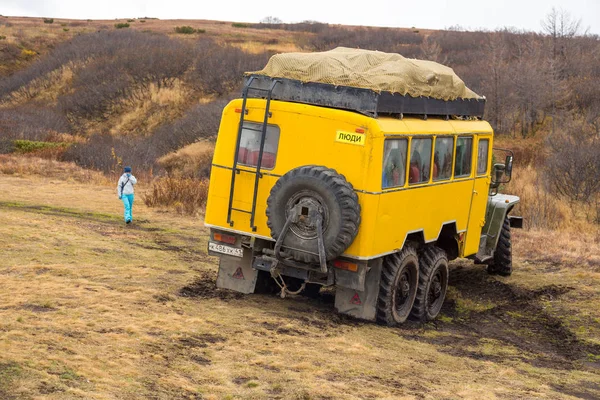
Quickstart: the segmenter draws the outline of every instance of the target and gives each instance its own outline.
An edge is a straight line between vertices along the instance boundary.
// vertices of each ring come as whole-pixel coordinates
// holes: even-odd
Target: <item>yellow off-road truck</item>
[[[442,308],[448,284],[448,261],[461,256],[487,266],[489,272],[508,276],[512,271],[510,226],[521,226],[522,219],[507,215],[519,200],[516,196],[497,194],[498,185],[511,179],[512,153],[502,163],[492,163],[493,130],[482,118],[485,100],[467,89],[451,69],[431,62],[404,59],[400,55],[358,50],[338,49],[323,53],[275,55],[264,70],[247,76],[242,98],[229,102],[223,113],[213,158],[205,223],[210,228],[209,253],[220,257],[217,286],[245,293],[264,291],[276,284],[281,293],[318,292],[321,286],[336,286],[335,307],[339,312],[389,325],[400,324],[407,319],[432,320]]]

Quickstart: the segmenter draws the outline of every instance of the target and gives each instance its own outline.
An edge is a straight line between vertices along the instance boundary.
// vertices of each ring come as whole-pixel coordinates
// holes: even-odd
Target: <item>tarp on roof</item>
[[[445,100],[454,100],[458,98],[473,99],[483,98],[467,88],[463,81],[455,74],[452,68],[430,61],[405,58],[401,54],[339,47],[330,51],[309,53],[285,53],[272,56],[263,70],[245,73],[248,74],[264,75],[275,78],[284,78],[307,82],[313,82],[369,89],[378,92],[385,91],[418,97],[422,96]]]

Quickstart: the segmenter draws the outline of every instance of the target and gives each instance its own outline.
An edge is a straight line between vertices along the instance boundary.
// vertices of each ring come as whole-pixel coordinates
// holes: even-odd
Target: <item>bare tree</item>
[[[260,23],[269,24],[282,24],[283,22],[280,18],[272,16],[267,16],[260,21]]]
[[[440,63],[445,64],[448,58],[441,56],[442,50],[441,46],[433,39],[427,36],[423,40],[420,46],[421,56],[424,59]]]
[[[570,118],[567,123],[562,124],[561,132],[550,136],[548,140],[550,151],[545,172],[551,188],[557,194],[565,197],[573,202],[582,201],[591,203],[600,192],[600,147],[600,138],[590,132],[589,127],[581,117],[576,119]]]

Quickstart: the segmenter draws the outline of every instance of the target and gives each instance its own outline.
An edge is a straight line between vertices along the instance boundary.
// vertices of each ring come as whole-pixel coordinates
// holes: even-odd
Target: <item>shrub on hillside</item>
[[[137,170],[156,171],[162,168],[157,161],[160,157],[204,138],[213,138],[217,133],[222,109],[228,100],[224,99],[209,103],[196,105],[180,119],[170,123],[162,125],[146,137],[120,137],[111,135],[107,133],[92,135],[87,142],[74,144],[65,151],[63,159],[67,161],[72,161],[81,166],[111,173],[121,166],[120,161],[127,164],[135,165]]]
[[[116,29],[130,28],[130,24],[128,23],[117,23],[114,25]]]
[[[43,22],[47,24],[51,24],[55,21],[54,20],[53,18],[45,18],[44,17]]]
[[[201,180],[189,178],[167,177],[157,178],[153,183],[150,190],[144,194],[142,198],[148,207],[162,206],[175,208],[179,213],[193,215],[200,211],[205,205],[208,193],[208,180],[204,179]]]
[[[9,139],[19,139],[39,141],[47,140],[49,136],[55,132],[66,133],[70,132],[70,127],[66,118],[56,110],[48,107],[28,106],[22,106],[20,107],[6,108],[0,109],[0,136]]]
[[[600,139],[586,124],[579,121],[573,120],[562,126],[561,132],[550,136],[548,142],[550,153],[546,162],[545,174],[554,193],[564,197],[573,202],[581,201],[586,202],[593,201],[600,192]]]
[[[304,44],[305,47],[319,51],[329,50],[339,46],[368,49],[389,52],[397,52],[407,57],[412,57],[418,54],[418,45],[423,41],[423,36],[419,34],[408,31],[391,28],[361,27],[350,27],[328,26],[321,26],[317,34],[309,38]]]
[[[195,50],[198,56],[196,57],[193,68],[188,75],[188,81],[198,89],[205,93],[221,96],[240,89],[243,81],[243,72],[262,69],[269,59],[270,53],[250,54],[232,46],[222,46],[216,43],[211,39],[206,38],[197,42]]]
[[[250,25],[246,23],[241,23],[235,22],[231,24],[233,26],[231,27],[240,28],[246,28],[250,27]]]
[[[210,142],[204,141],[194,143],[174,152],[168,154],[162,157],[158,160],[158,164],[166,171],[169,176],[174,177],[197,178],[209,178],[210,174],[212,160],[214,149],[214,145]]]
[[[193,34],[197,32],[198,31],[194,28],[190,26],[178,26],[174,28],[175,32],[181,34]]]

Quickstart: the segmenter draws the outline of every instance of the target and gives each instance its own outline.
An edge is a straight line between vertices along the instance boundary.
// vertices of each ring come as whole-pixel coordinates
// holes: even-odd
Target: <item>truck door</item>
[[[476,157],[472,163],[474,167],[473,175],[474,177],[472,198],[467,233],[463,257],[477,253],[480,241],[481,230],[485,223],[485,217],[490,181],[489,168],[490,160],[489,153],[490,137],[482,137],[474,136],[476,150],[477,148]]]

